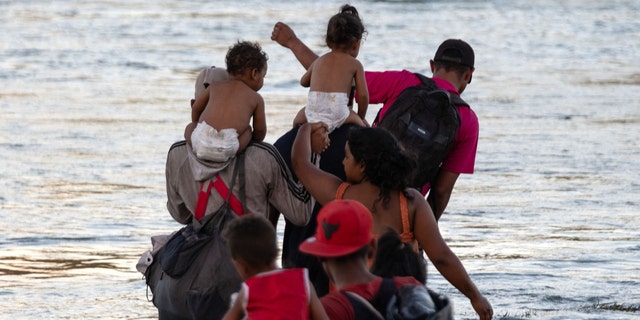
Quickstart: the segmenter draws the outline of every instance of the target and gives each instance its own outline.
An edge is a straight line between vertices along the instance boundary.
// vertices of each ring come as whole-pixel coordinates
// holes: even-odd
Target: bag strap
[[[200,220],[204,216],[206,209],[209,197],[210,192],[213,185],[210,179],[202,182],[197,200],[195,211],[194,213],[196,220]]]
[[[238,171],[241,171],[241,176],[242,180],[241,187],[241,198],[244,198],[244,153],[237,155],[236,164],[234,167],[230,188],[228,188],[218,173],[215,176],[216,180],[212,182],[211,179],[202,182],[194,214],[196,219],[199,220],[203,218],[206,212],[208,201],[212,187],[225,199],[223,205],[228,204],[233,211],[239,216],[242,216],[246,210],[244,203],[239,200],[229,191],[233,189]]]
[[[366,310],[366,312],[374,316],[380,316],[382,320],[385,318],[387,306],[391,298],[397,291],[397,289],[393,278],[383,278],[377,293],[370,302],[365,299],[361,296],[353,292],[345,291],[341,292],[346,295],[354,308],[354,312],[362,311]],[[356,319],[371,318],[364,315],[359,316],[356,312]],[[366,308],[359,308],[358,306]]]
[[[394,278],[383,278],[382,282],[378,291],[378,292],[372,301],[373,305],[386,309],[388,303],[392,296],[396,294],[398,290],[393,279]]]
[[[248,210],[246,204],[245,182],[245,169],[244,152],[243,152],[238,160],[239,162],[235,163],[239,166],[239,177],[240,181],[239,182],[240,192],[239,196],[240,198],[240,202],[242,206],[242,213],[248,212]]]
[[[451,103],[452,103],[456,106],[465,106],[469,107],[469,104],[465,101],[463,100],[459,94],[454,94],[447,91],[446,91],[449,95]],[[423,85],[428,86],[432,85],[437,87],[437,86],[432,78],[427,77],[419,73],[414,73],[420,80],[423,84]]]
[[[224,182],[220,177],[218,172],[216,175],[216,180],[214,183],[214,187],[221,196],[226,198],[225,202],[229,204],[230,208],[237,214],[235,215],[242,216],[244,213],[244,206],[242,202],[232,193],[235,182],[239,171],[242,171],[241,176],[244,180],[244,152],[237,155],[235,164],[231,183],[228,189]],[[244,194],[240,196],[244,199]],[[241,193],[245,192],[241,189]]]
[[[371,319],[384,320],[385,318],[371,303],[358,294],[353,292],[347,291],[343,291],[343,293],[347,298],[351,304],[354,310],[355,319]]]

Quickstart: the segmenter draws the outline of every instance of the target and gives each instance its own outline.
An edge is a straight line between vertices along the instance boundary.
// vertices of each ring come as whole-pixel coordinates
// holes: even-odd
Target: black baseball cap
[[[446,62],[457,63],[474,69],[474,61],[475,59],[474,52],[470,45],[462,40],[458,39],[448,39],[443,42],[438,48],[436,52],[433,60],[436,62]]]

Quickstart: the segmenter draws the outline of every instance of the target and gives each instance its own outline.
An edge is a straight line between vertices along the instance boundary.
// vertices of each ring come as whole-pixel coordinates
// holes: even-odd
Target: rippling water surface
[[[183,127],[190,118],[188,101],[193,94],[193,80],[201,67],[224,64],[226,49],[237,39],[259,41],[270,57],[265,86],[260,92],[266,100],[269,131],[267,141],[272,142],[289,128],[294,113],[305,102],[306,90],[297,84],[303,70],[290,53],[269,40],[272,26],[279,19],[292,25],[299,36],[320,54],[327,20],[344,3],[335,1],[149,1],[0,1],[0,216],[0,319],[87,319],[155,318],[155,308],[147,299],[144,282],[134,268],[140,253],[150,248],[149,236],[178,229],[165,208],[164,161],[170,144],[181,138]],[[476,174],[460,177],[451,202],[439,226],[477,285],[493,304],[497,319],[640,319],[640,144],[640,3],[631,0],[597,1],[504,1],[357,1],[353,3],[360,11],[369,32],[359,57],[368,70],[406,69],[428,73],[427,62],[441,41],[451,37],[467,39],[476,50],[476,73],[464,96],[480,116],[481,132]],[[474,312],[467,301],[430,266],[429,287],[452,298],[457,319],[474,319]],[[370,106],[370,119],[380,106]]]

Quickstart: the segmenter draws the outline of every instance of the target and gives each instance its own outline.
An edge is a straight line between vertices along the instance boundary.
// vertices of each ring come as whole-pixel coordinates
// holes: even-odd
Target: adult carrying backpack
[[[379,112],[374,121],[378,126],[386,129],[392,133],[407,152],[415,158],[417,165],[409,185],[419,190],[428,182],[433,182],[437,176],[441,163],[452,145],[461,122],[456,106],[470,106],[458,95],[452,94],[445,90],[439,88],[432,79],[417,73],[415,74],[423,84],[410,87],[401,92],[395,101],[389,108],[382,119],[379,119]]]
[[[194,216],[203,218],[196,219],[170,236],[164,245],[153,254],[151,261],[144,271],[147,286],[153,294],[152,302],[158,309],[159,319],[222,319],[229,307],[232,294],[240,290],[243,281],[235,268],[225,240],[221,235],[226,223],[242,213],[247,213],[243,200],[245,195],[244,176],[244,152],[237,155],[230,186],[228,188],[217,174],[215,181],[209,180],[202,183],[202,189],[199,195]],[[204,215],[212,187],[226,200],[216,212]],[[240,181],[240,201],[231,193],[237,177]],[[232,199],[240,203],[241,208],[234,208]]]

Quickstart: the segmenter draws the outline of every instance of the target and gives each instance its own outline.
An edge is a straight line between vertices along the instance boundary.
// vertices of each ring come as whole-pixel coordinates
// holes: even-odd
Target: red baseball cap
[[[300,244],[299,251],[316,256],[330,258],[348,255],[360,249],[364,246],[370,243],[372,239],[373,224],[370,211],[360,202],[352,200],[333,200],[322,207],[317,218],[317,227],[315,236],[309,238]]]

